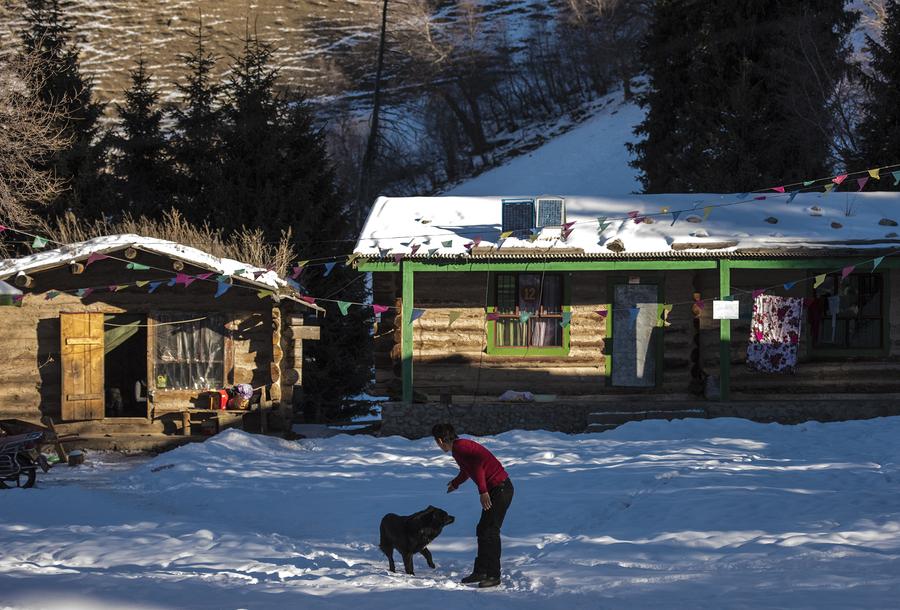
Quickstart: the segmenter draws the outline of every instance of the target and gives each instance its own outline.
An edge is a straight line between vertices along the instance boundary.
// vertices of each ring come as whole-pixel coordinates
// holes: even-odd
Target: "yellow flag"
[[[880,179],[880,169],[869,169],[868,172],[870,177],[876,180]]]
[[[142,280],[140,281],[136,281],[135,284],[139,287],[143,287],[145,286],[150,282]]]
[[[824,186],[825,192],[826,193],[830,193],[833,189],[835,185],[832,183],[831,183]]]
[[[503,239],[505,239],[511,237],[513,233],[513,231],[508,231],[500,234],[500,238]]]
[[[713,207],[711,206],[705,206],[704,209],[703,219],[704,221],[708,218],[712,211]]]
[[[669,206],[666,206],[661,208],[660,212],[664,214],[669,212],[670,208]]]
[[[820,274],[815,277],[814,285],[814,289],[819,287],[824,282],[826,278],[826,274]]]

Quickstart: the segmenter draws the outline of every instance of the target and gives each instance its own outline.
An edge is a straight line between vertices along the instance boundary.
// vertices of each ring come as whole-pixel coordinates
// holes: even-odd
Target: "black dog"
[[[436,567],[427,545],[439,535],[444,527],[454,522],[455,518],[443,510],[429,505],[426,509],[409,516],[402,516],[390,513],[383,517],[380,527],[380,548],[387,556],[389,560],[389,567],[392,572],[396,571],[393,555],[394,548],[399,551],[403,560],[406,573],[413,575],[413,554],[422,553],[431,569]]]

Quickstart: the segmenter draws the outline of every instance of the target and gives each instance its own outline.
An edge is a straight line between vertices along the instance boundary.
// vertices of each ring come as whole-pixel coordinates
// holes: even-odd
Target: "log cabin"
[[[374,203],[354,250],[358,270],[372,273],[375,303],[394,307],[376,320],[374,363],[377,389],[393,398],[383,408],[383,433],[425,437],[434,423],[448,419],[470,434],[492,434],[515,428],[539,428],[572,432],[607,429],[638,418],[732,416],[785,423],[900,414],[900,257],[897,225],[900,193],[821,192],[815,192],[606,196],[440,197],[381,197]],[[777,371],[761,368],[753,355],[781,348],[784,340],[767,334],[780,323],[762,313],[767,302],[799,308],[790,346],[791,365]]]
[[[60,432],[80,434],[83,440],[107,438],[109,447],[164,447],[162,435],[191,437],[240,423],[248,410],[223,410],[212,393],[241,384],[250,384],[260,426],[288,424],[301,387],[303,340],[318,338],[318,327],[306,323],[318,307],[299,300],[287,282],[270,271],[169,241],[127,234],[106,236],[43,251],[21,258],[0,260],[0,280],[17,291],[0,309],[0,332],[4,348],[0,354],[0,419],[14,418],[36,423],[48,416]],[[152,437],[148,446],[136,444],[135,437]]]

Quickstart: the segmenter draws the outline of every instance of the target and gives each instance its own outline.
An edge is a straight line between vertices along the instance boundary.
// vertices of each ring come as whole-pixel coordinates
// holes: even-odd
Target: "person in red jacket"
[[[443,423],[433,426],[432,434],[437,444],[445,453],[451,452],[461,471],[447,486],[447,494],[454,491],[470,477],[479,491],[482,514],[476,529],[478,552],[472,573],[460,581],[465,584],[477,583],[480,588],[492,587],[500,584],[500,562],[501,550],[500,529],[514,494],[513,486],[504,468],[491,452],[475,441],[459,438],[451,424]]]

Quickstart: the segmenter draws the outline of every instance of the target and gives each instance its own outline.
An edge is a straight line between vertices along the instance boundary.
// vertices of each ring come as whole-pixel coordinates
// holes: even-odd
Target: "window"
[[[537,200],[538,206],[538,227],[561,227],[565,223],[564,204],[564,200],[560,198],[542,198]]]
[[[816,290],[809,317],[811,324],[817,326],[813,330],[813,339],[814,347],[826,349],[878,349],[883,347],[883,283],[881,274],[852,274],[842,281],[839,273],[827,275],[825,281]]]
[[[221,386],[224,382],[225,327],[223,317],[218,315],[177,314],[168,313],[155,316],[154,382],[157,389],[187,389],[196,390],[213,389]]]
[[[496,312],[499,316],[495,323],[494,348],[563,348],[565,330],[561,325],[563,309],[563,277],[557,274],[521,273],[519,274],[498,274],[496,278]],[[532,315],[523,323],[521,317],[524,312]]]

